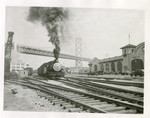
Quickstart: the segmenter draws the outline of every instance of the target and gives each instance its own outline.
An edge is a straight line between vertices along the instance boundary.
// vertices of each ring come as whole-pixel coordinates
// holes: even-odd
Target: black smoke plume
[[[49,41],[53,44],[54,44],[55,48],[54,48],[53,52],[55,59],[55,61],[57,61],[59,57],[60,49],[60,40],[62,39],[64,23],[68,18],[68,10],[63,8],[47,7],[32,7],[29,9],[29,13],[27,19],[27,20],[31,22],[41,22],[42,25],[45,26],[48,32],[48,36],[50,37]]]

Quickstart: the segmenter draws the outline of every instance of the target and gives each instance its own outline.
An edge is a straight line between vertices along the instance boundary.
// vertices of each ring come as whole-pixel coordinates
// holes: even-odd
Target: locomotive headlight
[[[61,64],[60,63],[56,63],[53,65],[53,69],[56,71],[60,71],[61,69]]]

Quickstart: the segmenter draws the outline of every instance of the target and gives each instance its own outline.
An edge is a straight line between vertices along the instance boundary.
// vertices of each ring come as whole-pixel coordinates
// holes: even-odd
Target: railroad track
[[[126,92],[137,95],[143,96],[143,92],[135,91],[121,88],[113,86],[109,86],[109,84],[98,83],[96,82],[91,81],[87,81],[83,79],[71,78],[73,77],[69,78],[71,77],[66,77],[66,81],[67,80],[74,82],[81,83],[87,83],[85,84],[90,85],[101,88],[103,87],[104,88],[108,88],[113,90],[117,90],[122,92]]]
[[[30,84],[30,87],[36,86],[36,89],[39,89],[40,87],[40,91],[45,92],[56,97],[50,97],[52,98],[56,98],[56,103],[63,104],[65,108],[65,104],[69,107],[69,106],[71,107],[70,110],[72,112],[88,112],[108,113],[143,113],[143,106],[139,105],[137,105],[123,101],[122,101],[104,96],[97,95],[86,92],[76,90],[64,87],[51,84],[46,83],[41,81],[30,78],[30,81],[29,79],[21,83],[26,84]],[[66,102],[67,100],[67,104],[63,102],[65,101]]]
[[[54,104],[52,105],[58,105],[64,109],[66,109],[66,111],[71,112],[87,112],[85,109],[83,109],[79,107],[78,108],[79,104],[75,101],[74,101],[63,95],[61,95],[49,89],[48,88],[38,84],[33,84],[32,82],[32,84],[29,82],[21,81],[23,82],[19,81],[18,82],[14,81],[7,80],[4,82],[7,82],[19,85],[25,86],[29,88],[34,89],[37,91],[38,95],[38,96],[43,97],[46,99],[47,99],[52,103]],[[98,112],[103,113],[102,111],[95,109],[88,108],[88,105],[87,108],[88,109],[92,111],[88,111],[89,112]]]
[[[99,85],[98,83],[98,85],[94,83],[88,82],[75,81],[71,79],[66,79],[68,80],[59,80],[62,82],[68,85],[73,87],[80,88],[87,90],[92,93],[103,95],[105,95],[111,98],[113,98],[123,100],[136,104],[143,105],[143,93],[139,92],[131,91],[123,89],[120,89],[118,88],[105,85],[101,85],[103,84]]]
[[[139,92],[128,90],[123,89],[119,88],[121,89],[114,87],[108,86],[106,85],[93,83],[86,81],[86,84],[84,80],[83,82],[81,81],[77,82],[73,81],[72,83],[72,77],[69,82],[67,81],[62,80],[60,81],[72,87],[80,88],[83,89],[88,90],[88,92],[94,93],[102,95],[107,95],[109,97],[117,99],[123,100],[136,104],[143,105],[143,93],[141,92]],[[41,77],[40,78],[41,80]]]
[[[76,77],[68,77],[70,78],[78,80],[79,80],[83,81],[82,80],[86,81],[90,81],[103,83],[112,84],[118,85],[129,86],[133,86],[143,88],[144,87],[144,83],[142,82],[127,81],[123,81],[119,80],[121,81],[116,81],[112,79],[106,78],[95,78],[95,79],[92,77],[88,77],[78,76]]]
[[[86,76],[78,75],[78,77],[92,78],[99,79],[103,79],[101,78],[108,80],[114,80],[115,79],[120,80],[124,79],[125,80],[129,80],[130,81],[132,79],[136,79],[136,78],[140,79],[144,79],[144,77],[126,77],[122,78],[116,77],[110,77],[100,76],[102,77],[98,76]]]

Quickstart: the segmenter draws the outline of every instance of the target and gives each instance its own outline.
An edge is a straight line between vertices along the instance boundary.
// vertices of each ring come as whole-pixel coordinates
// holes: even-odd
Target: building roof
[[[130,44],[127,45],[122,47],[119,49],[131,48],[135,48],[137,46]]]
[[[96,57],[93,57],[95,58],[88,63],[91,63],[97,61],[101,61]]]
[[[116,56],[114,57],[108,58],[100,60],[100,62],[105,62],[118,60],[122,60],[124,58],[121,56]]]
[[[97,61],[99,63],[107,62],[110,61],[123,60],[123,56],[121,55],[122,56],[117,56],[103,59],[99,60],[101,59],[94,58],[90,63],[89,61],[89,64],[92,64],[92,62]]]

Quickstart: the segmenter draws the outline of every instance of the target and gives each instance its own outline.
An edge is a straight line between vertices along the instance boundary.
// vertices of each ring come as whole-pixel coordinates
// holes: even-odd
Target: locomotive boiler
[[[64,77],[65,73],[64,70],[59,62],[55,61],[51,61],[46,63],[45,63],[41,65],[38,69],[38,75],[44,76],[49,78],[52,79],[59,79],[60,77]]]

